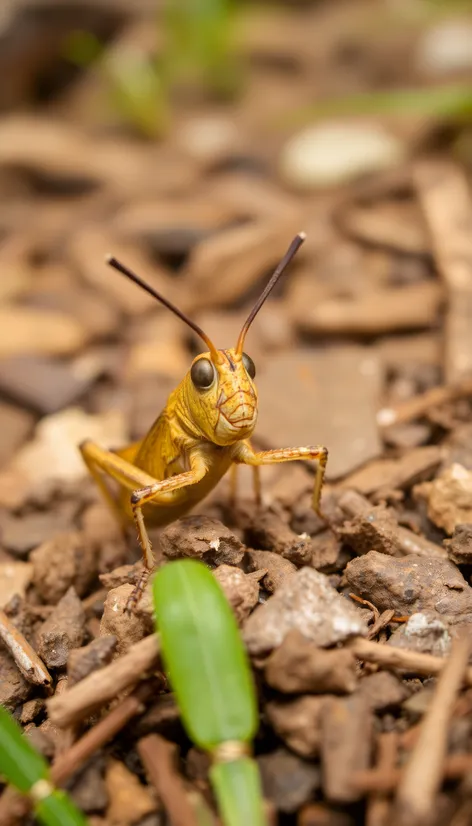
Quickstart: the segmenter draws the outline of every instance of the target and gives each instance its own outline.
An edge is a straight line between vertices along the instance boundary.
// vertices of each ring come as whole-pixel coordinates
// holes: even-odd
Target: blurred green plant
[[[251,670],[233,613],[219,584],[203,563],[190,560],[180,560],[166,564],[154,577],[153,590],[157,629],[160,635],[163,661],[179,707],[184,726],[193,742],[212,756],[210,778],[225,826],[266,826],[258,767],[248,752],[258,725],[258,714],[256,696]]]
[[[106,82],[108,93],[107,103],[123,121],[145,137],[154,138],[166,132],[170,121],[171,101],[176,88],[183,84],[197,86],[221,97],[231,97],[240,89],[242,80],[242,67],[236,55],[234,40],[237,6],[233,0],[166,0],[156,24],[156,44],[159,25],[163,30],[163,47],[156,55],[150,55],[138,48],[124,47],[110,50],[88,31],[73,31],[64,44],[64,55],[71,62],[80,67],[94,66]]]
[[[87,826],[88,822],[75,806],[66,793],[55,788],[49,780],[49,767],[45,760],[31,745],[14,719],[4,707],[0,705],[0,774],[20,792],[29,796],[32,801],[36,818],[46,826]]]
[[[472,84],[465,82],[434,87],[389,90],[377,92],[359,94],[319,101],[311,105],[287,112],[277,118],[277,125],[283,126],[301,126],[319,119],[346,116],[392,115],[401,116],[422,115],[447,120],[470,121],[472,117]]]

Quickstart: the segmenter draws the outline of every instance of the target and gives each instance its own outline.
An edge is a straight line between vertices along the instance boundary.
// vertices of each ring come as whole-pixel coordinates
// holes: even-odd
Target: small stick
[[[377,414],[377,424],[383,430],[395,424],[404,423],[425,415],[432,409],[448,402],[472,395],[472,378],[466,377],[460,381],[433,388],[406,401],[390,407],[380,409]]]
[[[13,624],[4,611],[0,610],[0,637],[10,652],[20,671],[28,682],[41,686],[50,687],[52,683],[52,679],[45,665],[25,638]]]
[[[98,750],[109,741],[133,718],[145,710],[144,702],[151,696],[152,691],[149,685],[143,685],[133,694],[128,696],[106,716],[65,752],[53,764],[51,768],[51,779],[57,785],[61,785],[73,774]]]
[[[61,696],[53,697],[47,701],[48,714],[52,722],[62,728],[80,721],[113,699],[124,690],[133,686],[146,676],[147,672],[157,664],[159,657],[159,639],[156,635],[152,634],[132,646],[126,654],[101,669],[94,672],[75,685]]]
[[[376,664],[388,669],[402,669],[409,672],[426,676],[439,675],[449,660],[447,658],[396,648],[357,637],[350,642],[347,647],[351,649],[359,659]],[[464,684],[470,687],[472,686],[472,667],[468,666],[465,670],[463,677]]]
[[[366,813],[366,826],[387,826],[391,803],[382,791],[377,789],[372,791],[367,802]],[[377,771],[384,772],[395,768],[398,750],[398,737],[397,733],[392,731],[380,735],[378,742],[378,752]]]
[[[454,642],[451,653],[444,669],[438,680],[434,694],[421,724],[420,734],[411,754],[398,788],[396,806],[402,823],[415,824],[425,824],[431,820],[435,799],[441,784],[444,761],[446,755],[448,728],[453,709],[467,666],[470,649],[470,640],[465,636]]]
[[[175,769],[173,762],[174,747],[163,738],[154,733],[138,741],[137,749],[149,778],[157,790],[169,815],[172,826],[198,826],[195,813],[189,801],[183,781]]]
[[[386,793],[394,791],[400,782],[406,769],[394,768],[387,770],[375,769],[364,770],[356,772],[352,779],[353,785],[361,792],[367,794],[378,791]],[[443,779],[457,780],[472,772],[472,753],[458,753],[451,755],[445,759],[443,766]]]

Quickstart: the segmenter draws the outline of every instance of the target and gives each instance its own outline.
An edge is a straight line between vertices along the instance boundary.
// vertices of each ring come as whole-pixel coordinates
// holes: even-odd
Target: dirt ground
[[[237,505],[231,506],[227,479],[188,517],[153,535],[161,562],[184,556],[202,559],[213,568],[233,607],[255,670],[262,722],[254,745],[271,823],[304,826],[436,826],[472,823],[472,665],[468,634],[472,615],[472,197],[468,188],[471,167],[472,19],[466,4],[370,2],[366,0],[238,4],[235,92],[225,94],[192,77],[174,85],[164,125],[149,116],[143,76],[133,70],[165,47],[166,30],[153,2],[12,0],[0,15],[0,635],[0,701],[10,709],[94,826],[194,826],[202,797],[212,806],[207,758],[188,741],[149,638],[153,625],[148,595],[131,618],[123,610],[142,565],[133,530],[125,541],[83,465],[76,446],[87,437],[112,448],[143,437],[202,345],[183,323],[103,263],[108,252],[121,259],[194,319],[220,347],[234,347],[242,322],[295,233],[303,229],[308,239],[248,334],[246,349],[255,362],[260,411],[253,444],[260,449],[320,443],[330,451],[322,504],[330,527],[310,510],[313,468],[299,462],[262,469],[263,506],[254,503],[250,473],[239,473]],[[5,788],[0,796],[1,824],[31,823],[25,802]],[[70,43],[85,43],[83,31],[104,44],[105,63],[78,66]],[[105,61],[124,70],[135,107],[120,104]],[[468,108],[424,104],[437,91],[460,95],[470,85]],[[398,90],[420,90],[417,106],[391,104]]]

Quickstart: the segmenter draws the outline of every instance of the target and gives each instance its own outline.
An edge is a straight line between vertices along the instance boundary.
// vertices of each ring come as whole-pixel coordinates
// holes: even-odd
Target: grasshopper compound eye
[[[197,389],[201,390],[208,389],[213,383],[215,376],[215,370],[211,361],[205,358],[201,358],[192,365],[190,373],[192,382]]]
[[[245,353],[242,353],[242,359],[243,363],[246,370],[251,379],[254,379],[256,372],[255,364],[251,358]]]

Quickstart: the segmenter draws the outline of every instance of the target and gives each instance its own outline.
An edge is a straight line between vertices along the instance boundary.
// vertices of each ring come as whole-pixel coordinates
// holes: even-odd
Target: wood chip
[[[415,178],[420,200],[430,229],[435,256],[447,290],[447,310],[445,330],[445,375],[448,382],[456,381],[472,372],[472,326],[470,322],[472,311],[472,199],[464,173],[456,166],[449,162],[422,162],[415,167]]]
[[[380,453],[381,447],[376,422],[376,412],[379,405],[381,382],[381,373],[379,361],[374,350],[355,346],[334,348],[319,353],[305,350],[289,351],[273,357],[258,377],[260,409],[256,436],[271,448],[295,445],[325,445],[329,452],[326,479],[339,478]]]

